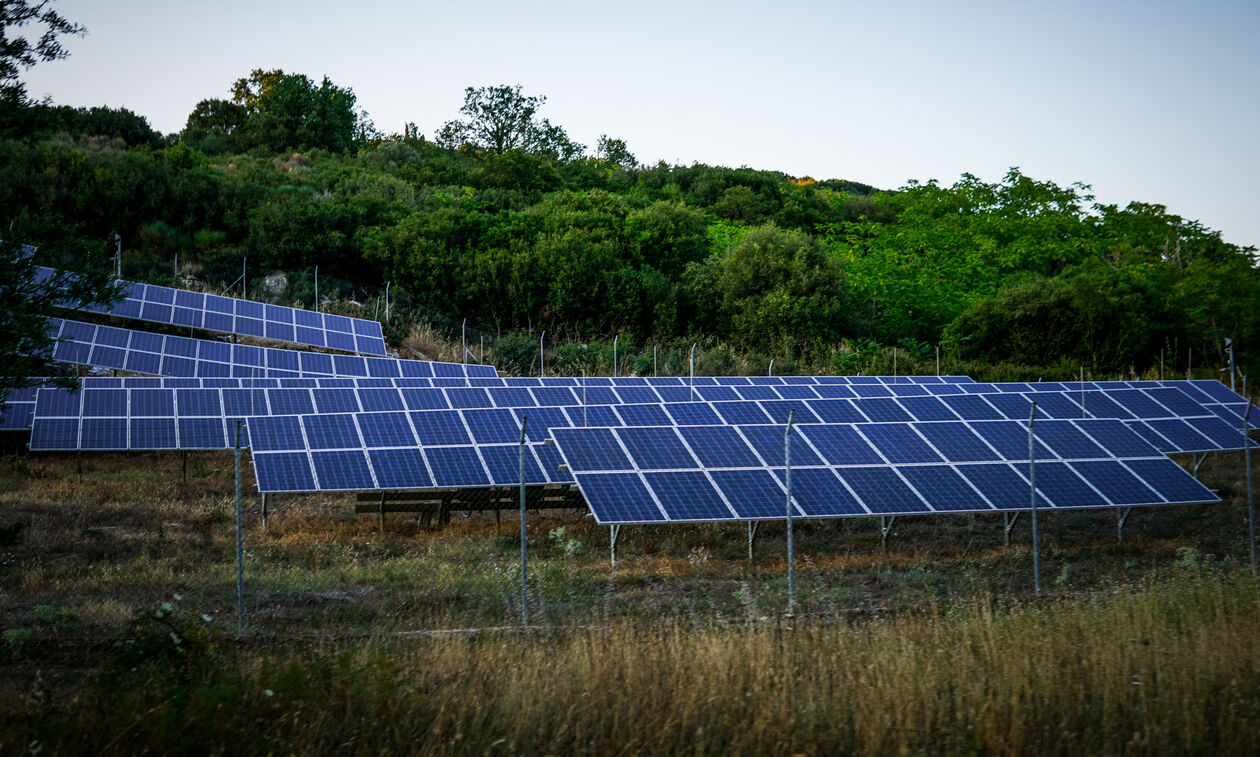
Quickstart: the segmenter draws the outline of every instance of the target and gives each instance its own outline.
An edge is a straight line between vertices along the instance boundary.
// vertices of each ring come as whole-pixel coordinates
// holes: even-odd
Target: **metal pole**
[[[936,357],[936,375],[940,377],[940,349],[938,344],[935,349]]]
[[[690,353],[689,361],[690,369],[689,400],[694,401],[695,398],[694,393],[694,354],[696,347],[696,343],[693,343]]]
[[[540,335],[539,345],[540,361],[539,366],[540,374],[540,378],[545,376],[544,369],[544,345],[545,331],[544,329]]]
[[[520,486],[519,490],[520,520],[521,572],[521,600],[522,622],[523,627],[528,628],[528,607],[527,584],[528,564],[526,518],[525,460],[527,416],[522,417],[519,453],[519,474]]]
[[[467,350],[466,339],[466,317],[461,324],[461,363],[466,363]]]
[[[893,350],[893,376],[896,377],[897,375],[897,349],[894,345]]]
[[[790,410],[785,435],[785,465],[786,511],[788,567],[789,591],[789,598],[788,617],[794,616],[795,603],[794,550],[793,537],[793,520],[791,488],[790,441],[794,419],[795,407]]]
[[[241,481],[241,439],[242,421],[237,419],[236,424],[235,451],[235,510],[236,532],[237,576],[238,632],[243,634],[245,625],[245,610],[243,568],[242,496]]]
[[[617,357],[619,334],[614,336],[613,353],[613,370],[614,378],[618,377],[618,362]]]
[[[657,375],[657,361],[658,345],[654,344],[653,349],[653,376],[656,377]]]
[[[1034,426],[1036,414],[1036,403],[1033,402],[1030,409],[1029,430],[1029,461],[1030,501],[1032,524],[1033,552],[1035,581],[1035,590],[1037,595],[1041,595],[1041,583],[1039,565],[1039,533],[1038,529],[1036,484],[1035,473],[1035,463],[1036,459]]]
[[[769,365],[768,372],[767,376],[773,376],[774,359],[771,359]]]
[[[385,319],[387,323],[390,318],[390,306],[389,293],[391,282],[387,281],[385,292]]]
[[[179,276],[178,256],[178,252],[174,252],[174,262],[173,275],[176,280],[178,280]]]
[[[117,233],[114,234],[114,239],[116,243],[116,268],[115,275],[116,279],[121,279],[121,236]]]
[[[1244,453],[1244,459],[1246,471],[1246,481],[1249,527],[1249,540],[1251,567],[1254,577],[1257,573],[1257,561],[1255,527],[1255,519],[1251,461],[1251,444],[1249,432],[1249,419],[1253,406],[1253,399],[1248,396],[1248,407],[1243,417]]]
[[[1234,349],[1232,339],[1226,339],[1226,344],[1229,354],[1229,366],[1231,381],[1231,390],[1236,392],[1235,379],[1236,375],[1234,361]]]
[[[242,298],[246,299],[248,298],[247,289],[246,267],[247,261],[247,256],[243,256],[242,261]]]

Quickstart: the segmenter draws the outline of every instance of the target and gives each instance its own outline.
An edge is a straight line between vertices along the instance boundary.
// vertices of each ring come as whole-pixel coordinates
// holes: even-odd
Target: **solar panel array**
[[[3,409],[0,413],[0,430],[25,430],[31,427],[35,404],[37,387],[28,387],[9,391],[6,397]]]
[[[187,377],[301,377],[305,376],[388,377],[448,377],[493,376],[497,373],[492,366],[487,366],[309,352],[245,345],[136,331],[70,320],[50,319],[50,327],[57,340],[52,357],[58,361],[160,376]]]
[[[120,281],[125,297],[115,304],[88,307],[84,310],[120,317],[312,346],[380,356],[387,355],[381,324],[376,321],[268,304],[247,300],[155,285]],[[56,274],[52,268],[40,267],[39,276],[44,280]]]
[[[794,430],[792,450],[792,501],[795,516],[813,518],[1017,511],[1030,508],[1028,427],[1018,421],[986,421],[970,423],[902,423],[801,425]],[[786,509],[783,425],[554,429],[555,442],[598,521],[603,524],[734,521],[784,518]],[[1220,498],[1115,420],[1046,421],[1036,425],[1038,505],[1058,509],[1215,502]]]

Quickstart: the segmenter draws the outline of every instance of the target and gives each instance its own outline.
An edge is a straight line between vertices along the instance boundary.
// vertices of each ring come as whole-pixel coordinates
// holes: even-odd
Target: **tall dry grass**
[[[354,645],[205,647],[186,660],[156,661],[126,670],[107,667],[100,684],[71,702],[32,703],[21,723],[10,722],[6,742],[79,753],[184,752],[409,752],[431,754],[874,754],[937,753],[998,754],[1253,754],[1260,730],[1260,586],[1249,574],[1212,571],[1188,562],[1158,577],[1082,600],[999,608],[985,601],[854,624],[756,623],[700,628],[666,617],[655,625],[625,623],[532,635],[494,634],[389,638]]]

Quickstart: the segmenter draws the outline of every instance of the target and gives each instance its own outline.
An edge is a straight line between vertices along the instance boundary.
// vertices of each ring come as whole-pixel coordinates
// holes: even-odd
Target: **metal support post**
[[[1193,475],[1198,478],[1200,465],[1206,460],[1207,454],[1206,452],[1201,454],[1196,453],[1192,453],[1193,471]]]
[[[610,555],[611,567],[615,570],[617,559],[617,542],[621,527],[620,524],[612,524],[610,527]]]
[[[759,525],[759,521],[748,521],[748,558],[750,565],[753,564],[754,558],[754,543]]]
[[[614,336],[613,351],[613,374],[614,378],[618,377],[618,346],[619,334]]]
[[[528,598],[527,587],[528,561],[526,517],[525,461],[527,416],[522,417],[519,451],[519,502],[521,565],[521,601],[522,623],[523,627],[528,628]]]
[[[544,329],[540,335],[539,346],[539,374],[540,378],[544,376],[545,360],[544,345],[545,331]]]
[[[1236,391],[1235,380],[1236,374],[1234,360],[1234,351],[1233,340],[1229,338],[1225,338],[1225,345],[1228,352],[1229,358],[1230,385],[1231,391]]]
[[[898,374],[897,367],[897,349],[894,345],[893,350],[893,375],[895,378]]]
[[[466,363],[466,358],[468,351],[466,340],[466,318],[462,320],[461,327],[461,363]]]
[[[1251,445],[1249,419],[1255,401],[1248,395],[1248,407],[1244,414],[1243,422],[1245,475],[1248,507],[1249,537],[1249,543],[1251,567],[1254,577],[1257,573],[1257,561],[1255,527],[1255,517],[1253,491],[1251,459]]]
[[[690,353],[689,361],[690,369],[689,396],[689,400],[693,401],[695,400],[694,389],[694,372],[695,366],[694,355],[697,344],[693,343]]]
[[[1004,546],[1008,547],[1010,546],[1012,530],[1016,523],[1020,513],[1016,512],[1015,513],[1003,512],[1003,522],[1004,528],[1003,532],[1004,540]]]
[[[1117,543],[1121,543],[1123,536],[1123,529],[1126,522],[1133,509],[1132,507],[1117,507]]]
[[[791,477],[790,444],[795,412],[795,408],[791,408],[785,433],[785,487],[786,491],[785,506],[787,533],[788,576],[789,590],[788,617],[794,616],[795,610],[795,589],[792,499],[791,494]]]
[[[389,294],[391,282],[387,281],[384,295],[385,303],[385,320],[387,324],[390,319],[390,305]]]
[[[116,254],[115,279],[121,279],[121,238],[120,234],[116,233],[114,235],[114,239],[116,243]]]
[[[267,528],[268,509],[267,500],[267,495],[265,492],[260,494],[260,508],[261,524],[264,530]]]
[[[385,492],[382,490],[378,505],[378,522],[379,530],[383,532],[385,528]]]
[[[1033,402],[1030,409],[1029,430],[1029,459],[1030,503],[1031,510],[1035,589],[1037,595],[1041,595],[1041,584],[1039,564],[1039,541],[1035,468],[1036,457],[1034,424],[1036,415],[1036,403]]]
[[[653,375],[655,378],[658,374],[658,349],[659,345],[654,344],[653,349]]]
[[[887,540],[897,517],[880,516],[880,527],[881,551],[887,551]]]
[[[768,372],[767,376],[773,376],[774,359],[772,358],[769,363]]]
[[[936,375],[940,377],[940,349],[938,344],[935,349],[936,359]]]
[[[242,421],[237,419],[236,424],[235,451],[235,503],[237,570],[237,586],[238,632],[243,634],[245,625],[245,610],[243,568],[243,532],[242,525],[243,515],[241,473],[241,441]]]

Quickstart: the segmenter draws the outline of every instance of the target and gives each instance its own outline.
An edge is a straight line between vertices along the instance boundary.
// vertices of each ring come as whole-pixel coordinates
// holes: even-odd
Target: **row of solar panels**
[[[525,479],[528,484],[577,482],[600,523],[737,520],[783,517],[786,500],[784,488],[784,427],[780,425],[553,429],[557,447],[534,443],[526,447]],[[1028,482],[1020,471],[1029,462],[1027,425],[1016,420],[973,423],[823,424],[798,426],[792,456],[795,512],[803,517],[915,514],[934,512],[987,512],[1028,508]],[[257,440],[252,455],[261,492],[509,487],[519,482],[519,447],[512,443],[428,447],[390,446],[404,437],[401,427],[377,423],[354,427],[364,444],[358,449],[335,449],[351,432],[345,422],[359,423],[365,416],[311,416],[298,419],[269,417],[252,418]],[[1215,495],[1115,420],[1047,421],[1038,426],[1039,489],[1045,505],[1063,508],[1218,501]]]
[[[33,425],[31,449],[203,449],[230,446],[232,420],[252,415],[302,415],[330,413],[450,410],[453,404],[464,415],[450,415],[451,422],[474,428],[484,422],[519,426],[520,418],[529,413],[537,426],[621,426],[783,423],[794,408],[801,423],[855,423],[904,421],[1025,419],[1035,398],[1042,418],[1117,418],[1132,424],[1133,428],[1164,452],[1199,452],[1242,448],[1240,424],[1217,417],[1222,405],[1204,406],[1177,388],[1123,389],[1085,393],[1083,408],[1076,393],[1056,392],[840,399],[580,404],[569,387],[497,388],[333,387],[288,389],[86,389],[73,393],[58,389],[40,389]]]
[[[297,344],[381,356],[387,355],[381,326],[379,322],[155,285],[130,282],[119,282],[125,298],[112,305],[87,307],[83,310],[120,317],[236,335],[248,336]],[[37,272],[41,282],[57,275],[52,268],[40,267]]]
[[[791,490],[794,516],[811,518],[1023,511],[1031,507],[1028,428],[1020,422],[985,422],[972,424],[934,423],[803,426],[793,432]],[[772,455],[765,454],[750,441],[741,444],[739,427],[708,427],[715,438],[689,438],[682,428],[558,429],[555,443],[598,522],[605,524],[679,522],[711,522],[784,518],[787,506],[787,477],[784,465],[784,436],[780,428]],[[1172,461],[1165,459],[1117,422],[1087,421],[1038,423],[1035,479],[1039,507],[1065,509],[1215,502],[1220,499]],[[949,432],[933,430],[943,424]]]
[[[401,377],[447,377],[494,376],[498,373],[490,366],[307,352],[237,344],[131,330],[70,320],[50,319],[50,328],[56,340],[52,357],[57,361],[162,376],[187,377],[232,377],[245,378],[322,376]]]

